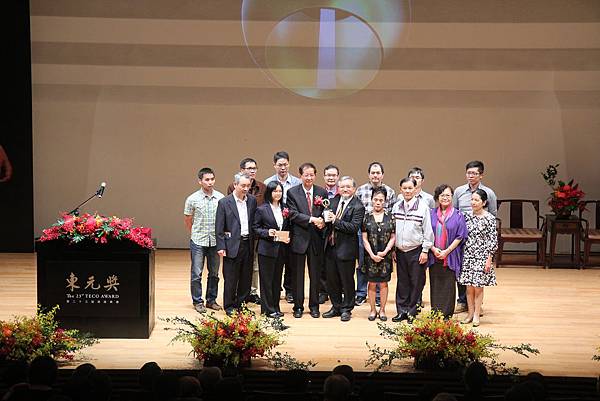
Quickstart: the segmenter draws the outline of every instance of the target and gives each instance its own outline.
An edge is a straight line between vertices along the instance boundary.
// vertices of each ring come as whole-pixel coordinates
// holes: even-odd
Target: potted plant
[[[582,201],[585,193],[578,188],[578,184],[572,179],[566,182],[556,179],[559,164],[554,165],[549,165],[546,170],[547,171],[541,173],[545,181],[553,189],[548,200],[548,204],[557,218],[562,219],[569,218],[574,211],[584,208],[585,205]]]
[[[97,339],[93,338],[90,333],[82,333],[77,330],[60,328],[55,318],[58,305],[46,312],[38,307],[36,315],[32,317],[18,316],[6,321],[0,320],[0,360],[12,361],[23,360],[29,362],[38,356],[49,356],[57,360],[72,360],[76,352],[97,343]]]
[[[162,319],[175,327],[167,327],[166,330],[173,330],[177,333],[171,341],[182,341],[190,344],[195,357],[203,362],[205,366],[217,366],[225,368],[249,366],[251,359],[255,357],[264,356],[271,350],[281,343],[281,329],[277,327],[277,319],[270,319],[274,322],[269,322],[264,316],[257,317],[252,311],[245,308],[229,316],[219,319],[214,314],[204,315],[194,322],[182,317],[166,318]]]
[[[382,336],[391,340],[395,343],[395,347],[390,350],[367,344],[370,354],[365,366],[375,365],[377,370],[390,365],[397,359],[412,359],[415,368],[421,370],[450,370],[464,367],[474,361],[480,361],[484,363],[495,372],[516,373],[517,368],[507,368],[505,364],[497,361],[498,354],[496,350],[511,350],[528,358],[528,353],[539,354],[538,350],[533,348],[528,344],[522,344],[518,346],[504,346],[497,344],[494,338],[489,335],[485,335],[473,330],[466,330],[456,321],[450,319],[446,320],[441,313],[429,311],[419,315],[409,324],[401,324],[393,326],[388,326],[382,323],[378,324]]]

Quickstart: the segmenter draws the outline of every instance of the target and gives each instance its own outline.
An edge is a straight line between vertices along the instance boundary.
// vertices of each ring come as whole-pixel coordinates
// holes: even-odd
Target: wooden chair
[[[521,199],[503,199],[497,201],[499,211],[502,204],[509,204],[509,227],[502,227],[502,221],[498,219],[499,226],[498,233],[498,238],[497,267],[502,263],[502,258],[503,248],[505,243],[537,243],[537,252],[536,261],[538,265],[545,266],[546,240],[547,236],[546,229],[546,221],[544,217],[540,216],[539,200]],[[527,228],[523,227],[523,204],[531,204],[536,214],[536,228]]]
[[[583,233],[582,237],[584,242],[584,254],[583,265],[585,266],[589,264],[589,258],[592,244],[596,244],[600,243],[600,200],[589,200],[584,202],[586,209],[579,211],[579,217],[583,224]],[[595,223],[591,228],[588,220],[583,217],[583,213],[586,211],[590,212],[587,205],[591,205],[595,203],[595,208],[592,209],[595,210]]]

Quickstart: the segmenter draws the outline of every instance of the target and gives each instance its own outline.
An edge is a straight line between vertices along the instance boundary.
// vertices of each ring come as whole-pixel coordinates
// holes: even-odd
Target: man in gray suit
[[[253,241],[252,223],[257,206],[256,198],[248,194],[251,184],[251,178],[247,175],[239,173],[234,176],[234,191],[229,195],[219,200],[217,208],[216,223],[217,250],[219,255],[223,257],[223,267],[224,285],[223,306],[227,314],[231,315],[235,310],[240,308],[242,302],[249,296],[251,285],[253,253],[252,245]]]

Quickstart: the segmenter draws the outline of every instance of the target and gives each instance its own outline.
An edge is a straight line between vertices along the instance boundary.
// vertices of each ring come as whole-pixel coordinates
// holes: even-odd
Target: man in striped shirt
[[[400,182],[403,199],[399,200],[394,206],[392,211],[396,224],[396,243],[397,275],[396,302],[397,314],[391,321],[398,322],[414,318],[418,312],[418,307],[425,281],[425,272],[429,249],[433,246],[434,236],[431,224],[430,210],[427,204],[421,199],[415,197],[416,182],[413,178],[405,177]]]
[[[185,201],[184,214],[185,227],[190,231],[191,271],[191,290],[192,300],[195,310],[200,313],[205,313],[207,307],[214,310],[220,310],[221,306],[216,302],[219,278],[219,272],[220,262],[216,247],[215,221],[218,201],[225,196],[214,189],[215,175],[211,168],[206,167],[201,169],[198,174],[200,189],[189,196]],[[202,274],[205,258],[207,263],[208,272],[206,296],[206,306],[202,298]]]

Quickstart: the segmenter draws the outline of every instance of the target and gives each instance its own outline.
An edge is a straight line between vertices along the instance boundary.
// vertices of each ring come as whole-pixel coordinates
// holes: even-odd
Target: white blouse
[[[278,206],[273,206],[273,204],[270,205],[272,210],[279,229],[280,230],[282,229],[283,221],[283,217],[281,208]]]

